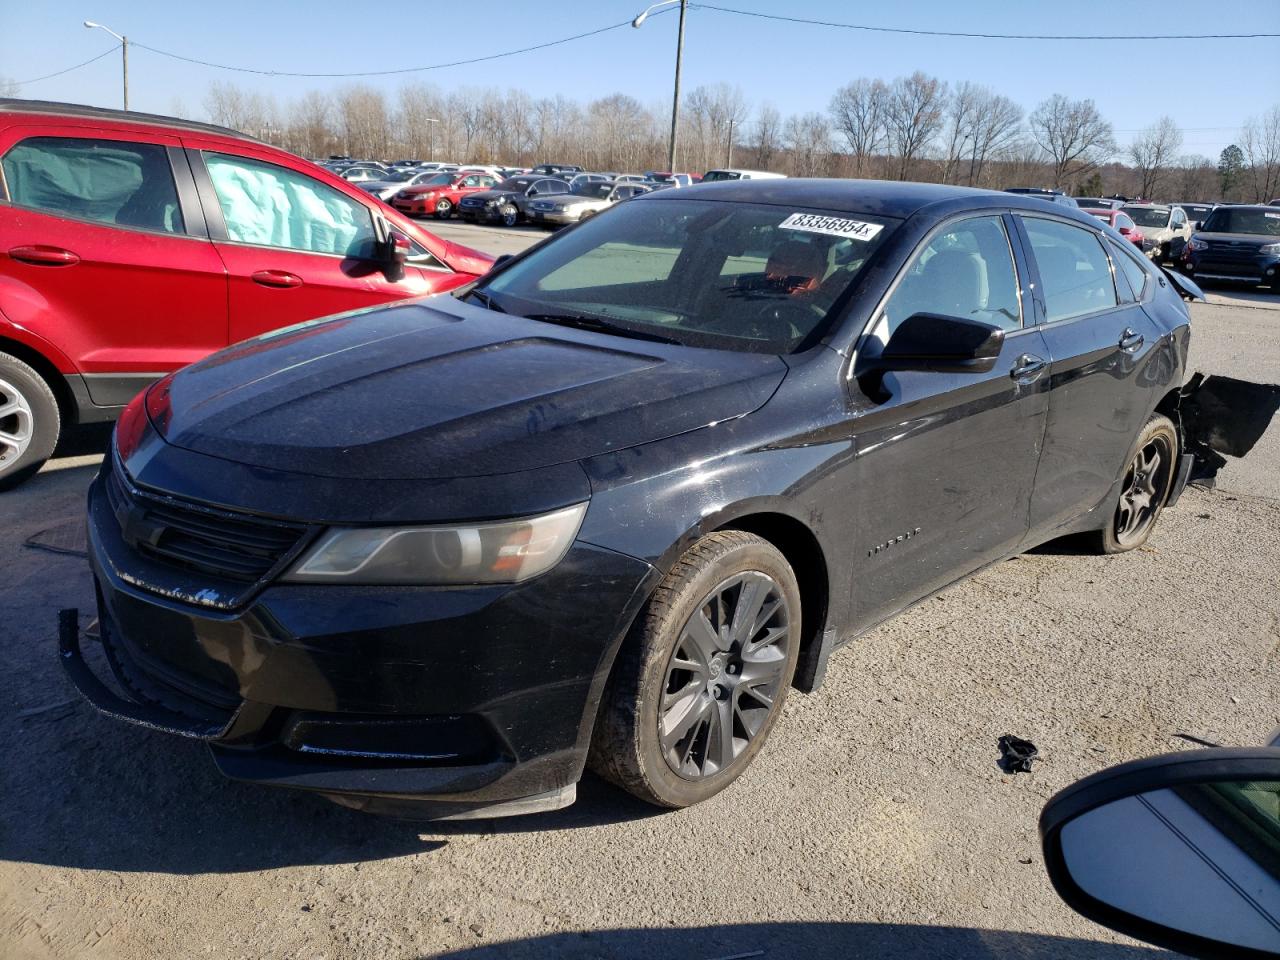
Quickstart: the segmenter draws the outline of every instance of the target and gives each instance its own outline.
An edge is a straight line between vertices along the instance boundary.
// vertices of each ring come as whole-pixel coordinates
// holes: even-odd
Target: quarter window
[[[207,153],[205,160],[225,221],[229,239],[238,242],[365,259],[372,258],[377,248],[371,213],[366,207],[313,178],[275,165],[237,157]]]
[[[118,226],[176,234],[185,230],[172,172],[164,146],[154,144],[81,138],[39,137],[26,139],[14,146],[3,158],[3,170],[9,199],[15,204],[53,213]]]
[[[1039,269],[1048,323],[1116,307],[1117,303],[1116,291],[1107,257],[1096,236],[1086,230],[1057,221],[1025,216],[1023,220]]]
[[[931,239],[917,256],[886,305],[887,339],[906,318],[918,313],[931,313],[976,320],[1013,330],[1021,327],[1021,314],[1016,274],[1007,235],[1000,216],[990,216],[963,220],[945,227]]]

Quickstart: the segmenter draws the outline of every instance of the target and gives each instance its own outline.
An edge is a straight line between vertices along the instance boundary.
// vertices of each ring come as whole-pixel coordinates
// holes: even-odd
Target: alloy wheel
[[[13,463],[25,453],[31,442],[34,432],[34,422],[30,403],[16,387],[7,381],[0,379],[0,468]]]
[[[747,748],[772,713],[786,669],[792,632],[789,606],[780,585],[763,572],[749,571],[730,577],[712,590],[684,624],[666,669],[657,717],[660,746],[668,766],[683,779],[698,780],[723,771]]]
[[[1173,465],[1172,453],[1166,436],[1155,436],[1138,451],[1125,473],[1114,521],[1115,538],[1122,545],[1143,537],[1158,512],[1161,500],[1168,488],[1168,482]]]
[[[518,217],[518,211],[513,207],[506,207],[501,211],[501,216],[504,226],[511,227],[516,225]]]

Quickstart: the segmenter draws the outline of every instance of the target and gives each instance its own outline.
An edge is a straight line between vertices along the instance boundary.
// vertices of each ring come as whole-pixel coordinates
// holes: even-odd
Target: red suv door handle
[[[261,285],[278,288],[291,288],[301,286],[303,282],[302,278],[289,272],[277,270],[259,270],[252,274],[252,280]]]
[[[10,248],[8,252],[10,257],[15,260],[36,265],[59,266],[69,266],[78,263],[80,259],[78,255],[69,250],[47,245],[31,245]]]

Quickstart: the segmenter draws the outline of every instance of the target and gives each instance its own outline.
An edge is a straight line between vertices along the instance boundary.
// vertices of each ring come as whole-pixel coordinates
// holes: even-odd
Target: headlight
[[[442,526],[333,529],[324,535],[282,579],[292,582],[329,582],[353,584],[451,585],[522,582],[553,568],[564,556],[575,537],[586,510],[586,502],[536,517],[496,522]]]
[[[1264,255],[1280,255],[1280,242],[1265,244],[1259,247],[1258,252]]]
[[[1188,241],[1188,247],[1192,250],[1200,251],[1208,249],[1208,242],[1193,237],[1193,238]]]

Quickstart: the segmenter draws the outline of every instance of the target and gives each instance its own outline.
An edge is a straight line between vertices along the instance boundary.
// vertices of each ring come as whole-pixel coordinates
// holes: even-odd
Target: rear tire
[[[1141,431],[1128,455],[1111,515],[1105,527],[1093,534],[1095,547],[1103,554],[1116,554],[1136,549],[1146,543],[1164,507],[1176,476],[1179,450],[1177,431],[1172,421],[1162,414],[1154,414]]]
[[[51,455],[58,441],[61,425],[58,404],[50,387],[34,369],[16,357],[0,352],[0,491],[17,486],[36,473]]]
[[[621,649],[596,721],[589,761],[593,771],[638,797],[657,806],[680,808],[705,800],[735,781],[762,747],[785,702],[800,651],[801,597],[794,573],[781,552],[760,537],[740,531],[721,531],[702,538],[686,551],[656,589]]]

